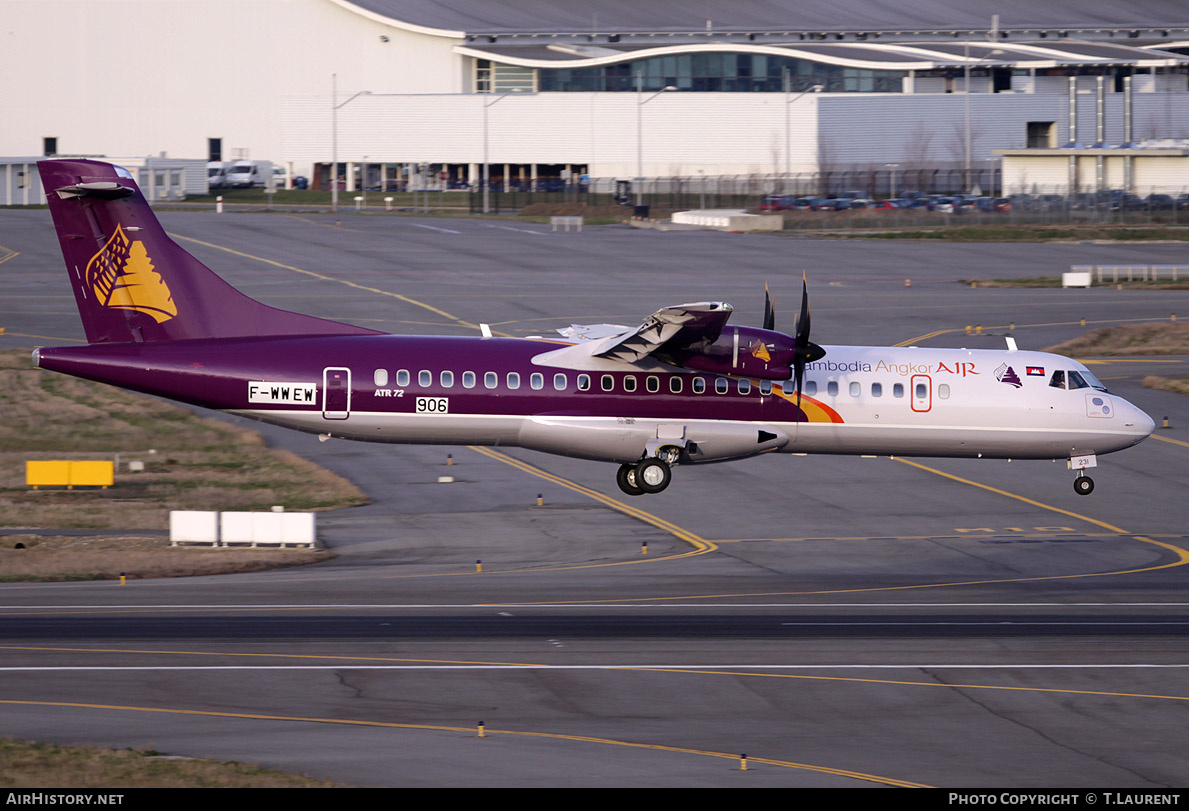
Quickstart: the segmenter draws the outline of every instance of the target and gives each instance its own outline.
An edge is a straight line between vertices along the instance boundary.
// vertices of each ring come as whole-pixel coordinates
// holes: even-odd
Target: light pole
[[[637,149],[636,206],[642,205],[643,170],[642,165],[642,150],[643,146],[642,125],[642,109],[643,105],[665,92],[678,90],[675,86],[669,85],[654,93],[647,98],[643,98],[643,90],[642,86],[643,80],[642,71],[636,71],[637,95]]]
[[[788,183],[791,179],[791,104],[803,96],[811,92],[820,93],[825,87],[820,84],[816,84],[806,90],[799,93],[795,96],[791,95],[791,74],[787,66],[783,71],[783,80],[785,96],[785,159],[786,193]]]
[[[332,192],[332,199],[331,204],[332,212],[337,212],[338,199],[337,172],[338,159],[337,144],[337,110],[361,95],[371,94],[368,90],[358,91],[340,104],[337,103],[337,74],[332,73],[331,115],[332,123],[332,159],[330,183]]]
[[[896,170],[900,164],[897,163],[888,163],[884,165],[890,169],[889,198],[896,198],[895,191]]]
[[[964,44],[964,146],[964,189],[969,193],[972,156],[971,133],[970,86],[970,57],[969,53],[970,43],[968,39]],[[994,55],[1002,55],[1002,49],[992,49],[985,56],[977,58],[979,62],[983,62]],[[994,34],[994,28],[987,33],[990,39]],[[995,15],[993,26],[997,23],[997,15]]]
[[[490,209],[489,200],[490,171],[488,151],[489,145],[488,108],[501,101],[512,93],[521,93],[521,88],[513,88],[510,93],[498,95],[490,101],[483,100],[483,169],[481,182],[483,190],[482,201],[483,213],[488,214]],[[508,179],[505,178],[505,185]]]

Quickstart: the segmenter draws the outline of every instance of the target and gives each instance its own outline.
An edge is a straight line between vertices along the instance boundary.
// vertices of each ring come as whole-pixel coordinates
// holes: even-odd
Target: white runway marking
[[[340,609],[394,610],[399,609],[468,609],[485,608],[504,611],[511,608],[526,609],[568,609],[575,610],[597,608],[653,608],[673,609],[690,608],[728,608],[747,609],[770,608],[826,609],[845,608],[883,608],[898,609],[921,608],[1062,608],[1095,607],[1104,608],[1149,607],[1189,608],[1189,602],[1062,602],[960,603],[671,603],[618,603],[542,604],[536,603],[404,604],[137,604],[38,605],[34,604],[4,606],[2,610],[68,610],[93,609],[126,610],[131,609],[164,611],[197,609],[218,610],[303,609],[307,610]]]
[[[439,665],[419,664],[395,665],[366,665],[347,662],[341,664],[306,665],[132,666],[30,666],[0,667],[0,672],[20,672],[191,671],[332,671],[345,669],[358,670],[582,670],[661,670],[672,671],[729,670],[747,671],[756,670],[920,670],[924,669],[999,670],[1124,669],[1189,669],[1189,663],[1179,664],[1120,663],[1103,664],[813,664],[624,664],[590,665],[478,664]]]
[[[537,235],[543,235],[545,232],[508,226],[498,225],[491,225],[489,224],[485,227],[494,228],[500,228],[500,229],[532,234]]]
[[[410,225],[449,234],[460,234],[460,231],[443,228],[427,225],[416,223],[409,223]]]

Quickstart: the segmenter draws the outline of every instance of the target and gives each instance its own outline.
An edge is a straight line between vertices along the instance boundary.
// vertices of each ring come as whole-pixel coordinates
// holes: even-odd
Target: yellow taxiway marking
[[[12,332],[4,332],[3,337],[22,337],[76,343],[85,343],[85,340],[55,336],[50,336],[35,334],[31,334]]]
[[[87,653],[104,653],[243,658],[273,658],[325,661],[372,662],[473,666],[548,667],[535,663],[524,663],[494,662],[478,660],[427,659],[423,658],[329,655],[281,653],[221,652],[209,651],[132,649],[87,648],[48,646],[8,646],[0,646],[0,650]]]
[[[20,252],[12,250],[4,246],[0,246],[0,264],[1,264],[20,255]]]
[[[1117,357],[1103,358],[1092,359],[1074,358],[1079,362],[1089,365],[1105,365],[1115,363],[1167,363],[1172,364],[1185,363],[1184,359],[1174,359],[1147,357],[1129,357],[1125,358]]]
[[[1133,533],[1103,521],[1047,504],[935,469],[919,463],[897,457],[894,460],[964,484],[982,489],[1102,527],[1112,534],[1121,535],[1168,550],[1177,558],[1171,563],[1133,569],[1058,575],[918,584],[902,586],[880,586],[844,589],[800,591],[760,592],[641,597],[595,600],[567,601],[552,601],[547,604],[570,605],[597,602],[602,603],[637,602],[664,602],[681,600],[835,594],[928,589],[1015,582],[1026,582],[1112,576],[1138,573],[1180,566],[1189,563],[1189,552],[1175,545]]]
[[[47,707],[106,710],[224,718],[343,725],[424,731],[454,732],[475,734],[475,727],[416,724],[350,719],[209,711],[168,708],[67,702],[0,700],[0,704]],[[485,727],[484,734],[488,736],[504,735],[569,741],[641,749],[738,761],[738,754],[594,737]],[[760,757],[749,757],[747,762],[815,772],[892,786],[926,788],[932,786],[854,771]]]
[[[346,231],[360,233],[368,233],[362,229],[344,228],[341,224],[341,220],[333,224],[319,221],[296,215],[289,214],[283,216],[287,219],[295,220],[304,223],[339,231]]]
[[[604,669],[634,673],[665,673],[806,680],[902,686],[1051,693],[1101,696],[1106,697],[1189,701],[1189,696],[1064,688],[928,681],[806,674],[755,672],[744,669],[720,670],[702,667],[623,665]],[[500,662],[394,657],[295,654],[291,653],[261,653],[135,649],[82,648],[49,646],[0,646],[0,650],[32,652],[55,652],[131,654],[144,654],[164,656],[200,656],[210,658],[263,658],[297,660],[340,661],[348,669],[351,663],[372,662],[458,666],[476,666],[518,668],[562,669],[551,665],[536,663]],[[905,665],[905,669],[913,669],[914,665]],[[8,703],[29,703],[12,701]]]
[[[1189,442],[1184,441],[1161,436],[1157,434],[1153,434],[1149,437],[1157,440],[1187,447],[1189,447]]]
[[[966,333],[966,327],[935,330],[891,345],[897,347],[910,346],[941,335],[955,333]],[[1062,326],[1082,326],[1082,320],[1061,322],[1047,322],[1028,324],[1014,324],[1014,331],[1028,328]],[[1127,318],[1119,319],[1086,320],[1084,326],[1099,324],[1132,323],[1140,323],[1160,320],[1151,318]],[[991,333],[987,331],[1011,331],[1011,325],[973,325],[982,327],[982,334],[969,333],[974,338],[1003,337],[998,333]],[[1013,331],[1004,334],[1014,335]]]
[[[602,493],[569,480],[490,448],[479,446],[470,446],[471,450],[517,468],[532,475],[586,496],[629,516],[650,524],[694,546],[694,551],[668,557],[673,559],[703,554],[717,549],[715,544],[687,530],[638,508],[612,498]]]
[[[359,284],[354,282],[286,264],[212,243],[175,234],[169,234],[172,238],[193,243],[302,274],[321,280],[340,284],[353,288],[393,298],[434,313],[458,325],[469,329],[478,330],[479,326],[426,303],[405,295]],[[501,333],[496,333],[508,337],[515,337]]]

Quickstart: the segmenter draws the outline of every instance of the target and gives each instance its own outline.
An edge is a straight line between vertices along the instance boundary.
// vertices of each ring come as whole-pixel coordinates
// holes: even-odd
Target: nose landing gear
[[[1096,466],[1096,454],[1071,455],[1068,464],[1069,468],[1077,471],[1073,486],[1076,493],[1085,496],[1093,492],[1095,486],[1093,480],[1085,474],[1085,470]]]

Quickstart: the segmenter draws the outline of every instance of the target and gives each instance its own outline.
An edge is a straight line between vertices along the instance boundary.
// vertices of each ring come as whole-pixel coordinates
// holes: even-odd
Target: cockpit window
[[[1063,389],[1065,388],[1065,373],[1061,370],[1057,370],[1052,373],[1049,385],[1056,388]]]
[[[1093,388],[1104,392],[1108,391],[1104,384],[1094,375],[1088,371],[1082,371],[1080,374],[1089,386]]]
[[[1071,370],[1068,373],[1068,385],[1069,389],[1089,388],[1089,384],[1085,380],[1079,372]]]

